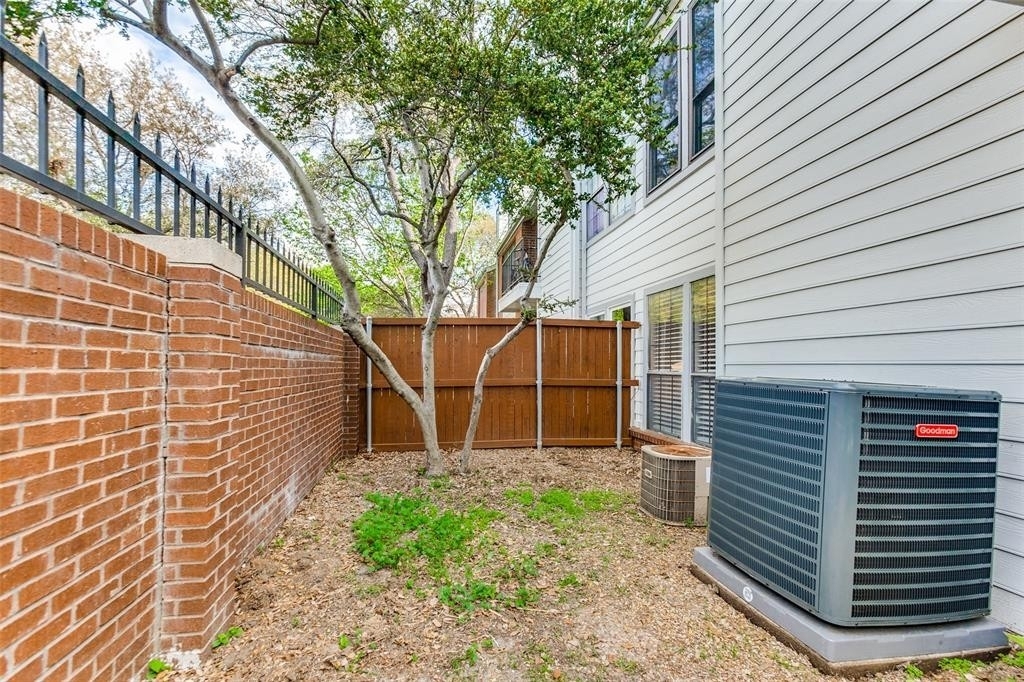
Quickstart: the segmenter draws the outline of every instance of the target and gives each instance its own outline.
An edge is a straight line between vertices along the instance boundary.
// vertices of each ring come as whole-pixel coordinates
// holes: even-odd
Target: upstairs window
[[[661,110],[662,126],[666,134],[666,139],[660,147],[652,144],[648,145],[648,184],[650,190],[660,184],[680,167],[680,147],[681,137],[679,83],[679,49],[678,28],[672,32],[667,42],[667,53],[660,57],[651,74],[651,80],[659,86],[653,101]]]
[[[587,238],[589,240],[601,233],[607,227],[609,220],[608,211],[606,205],[607,192],[603,185],[598,191],[594,193],[586,205],[586,216]]]
[[[695,156],[713,144],[714,138],[714,0],[696,0],[689,13],[690,21],[691,48],[690,55],[691,66],[690,75],[691,79],[690,88],[692,100],[692,123],[691,156]]]

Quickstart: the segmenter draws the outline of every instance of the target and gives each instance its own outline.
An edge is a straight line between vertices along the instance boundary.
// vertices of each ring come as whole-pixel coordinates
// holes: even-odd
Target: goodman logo
[[[915,428],[915,436],[918,438],[927,438],[954,439],[958,437],[958,426],[955,424],[917,424]]]

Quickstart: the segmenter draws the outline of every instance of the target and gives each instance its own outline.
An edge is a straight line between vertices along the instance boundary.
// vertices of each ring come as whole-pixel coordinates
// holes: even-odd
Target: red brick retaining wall
[[[341,334],[243,289],[237,277],[212,265],[175,263],[161,253],[15,194],[0,189],[0,648],[0,678],[7,680],[136,680],[150,656],[172,649],[204,649],[232,615],[233,572],[277,528],[335,458],[356,450],[358,354]]]

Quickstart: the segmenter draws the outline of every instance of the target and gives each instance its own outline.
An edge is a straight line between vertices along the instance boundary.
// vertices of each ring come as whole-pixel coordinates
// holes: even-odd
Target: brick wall
[[[233,571],[274,532],[334,458],[355,451],[357,353],[344,336],[243,289],[237,277],[210,265],[178,263],[151,249],[9,192],[0,191],[0,680],[136,680],[150,656],[172,649],[204,649],[232,615]]]

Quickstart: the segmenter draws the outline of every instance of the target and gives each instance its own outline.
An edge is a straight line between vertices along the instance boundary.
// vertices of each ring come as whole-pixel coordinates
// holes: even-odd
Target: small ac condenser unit
[[[717,381],[709,519],[709,546],[752,578],[824,620],[842,626],[899,625],[958,621],[989,613],[1000,395],[990,392],[874,384],[764,379],[724,379]]]
[[[710,450],[692,445],[648,445],[641,448],[641,473],[640,509],[654,518],[667,524],[705,526],[707,522],[708,495],[710,479]]]

